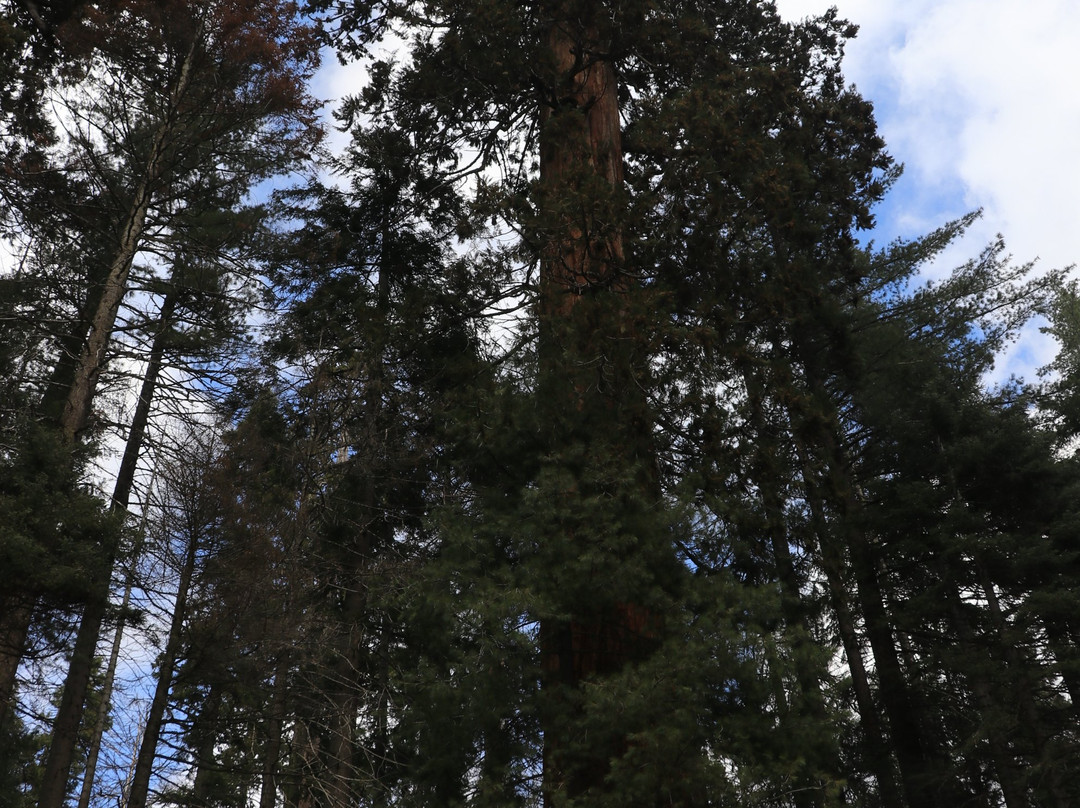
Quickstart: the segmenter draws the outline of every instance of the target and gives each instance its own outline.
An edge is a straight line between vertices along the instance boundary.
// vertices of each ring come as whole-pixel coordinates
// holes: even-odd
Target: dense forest
[[[899,175],[864,100],[840,72],[844,46],[857,30],[834,12],[791,24],[766,0],[62,0],[0,0],[0,807],[341,808],[367,806],[722,806],[726,808],[1070,808],[1080,801],[1080,295],[1064,271],[1033,271],[994,242],[933,285],[919,275],[967,230],[976,213],[913,240],[874,245],[875,209]],[[996,354],[1036,315],[1060,341],[1059,357],[1035,383],[985,384]],[[362,66],[365,79],[347,99],[316,99],[312,76],[326,58]],[[348,146],[327,147],[326,104]]]

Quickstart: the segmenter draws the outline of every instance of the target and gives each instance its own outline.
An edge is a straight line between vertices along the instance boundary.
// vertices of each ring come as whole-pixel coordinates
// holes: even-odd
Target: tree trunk
[[[11,704],[18,668],[21,662],[32,621],[35,604],[42,593],[36,586],[30,584],[21,587],[16,591],[6,593],[0,601],[0,726]],[[43,422],[59,426],[65,401],[76,374],[78,356],[87,337],[91,312],[96,310],[100,297],[100,278],[89,278],[88,292],[84,307],[57,341],[57,363],[50,374],[38,406]],[[47,554],[54,553],[56,549],[53,537],[38,538]]]
[[[852,680],[870,771],[877,780],[879,798],[884,808],[902,808],[905,804],[895,777],[894,766],[885,738],[884,730],[879,717],[879,708],[873,694],[862,653],[862,647],[848,601],[848,592],[842,578],[839,565],[826,560],[823,565],[830,594],[830,598]]]
[[[124,629],[124,616],[130,604],[132,581],[129,574],[125,587],[105,673],[101,698],[101,708],[95,721],[91,736],[78,804],[78,808],[89,808],[106,721],[111,703],[111,699]]]
[[[307,716],[301,716],[294,722],[290,747],[292,751],[290,764],[291,774],[289,778],[283,785],[284,805],[288,808],[313,808],[316,804],[317,780],[314,773],[320,753],[318,739],[311,731],[311,721]]]
[[[946,762],[924,742],[919,709],[911,697],[909,685],[903,671],[877,570],[878,561],[867,536],[848,523],[854,512],[854,494],[837,457],[837,448],[828,449],[833,440],[826,436],[824,443],[830,457],[831,484],[841,497],[839,518],[844,525],[845,543],[849,550],[853,575],[879,682],[879,695],[889,722],[891,740],[908,800],[911,806],[950,808],[957,803],[961,792]]]
[[[352,474],[362,474],[362,487],[357,503],[359,515],[348,544],[340,554],[338,573],[345,591],[340,618],[338,645],[332,664],[324,679],[329,704],[326,751],[329,759],[317,786],[328,808],[351,808],[356,804],[360,782],[357,721],[362,709],[362,673],[368,669],[366,620],[370,604],[367,579],[376,553],[391,542],[393,528],[381,503],[388,485],[394,485],[386,471],[393,448],[389,445],[394,415],[386,410],[385,400],[393,385],[386,372],[388,347],[385,341],[391,304],[392,282],[399,272],[392,221],[398,198],[388,187],[381,214],[379,268],[375,294],[374,334],[371,344],[361,416],[364,431],[354,457],[349,458],[347,451],[337,456],[338,463],[350,462]]]
[[[538,309],[540,332],[540,398],[552,407],[551,458],[573,447],[605,446],[597,454],[618,447],[618,466],[636,470],[638,491],[617,490],[606,482],[610,498],[656,497],[650,430],[644,399],[631,363],[635,325],[628,311],[628,291],[621,230],[623,173],[617,75],[606,55],[604,20],[587,4],[566,1],[545,4],[549,65],[540,122],[541,209],[544,217]],[[612,674],[650,654],[658,639],[658,617],[635,602],[599,603],[585,615],[572,606],[569,620],[543,619],[539,633],[545,685],[555,699],[572,698],[584,679]],[[598,741],[586,760],[567,757],[564,731],[550,723],[544,730],[544,800],[549,805],[556,795],[573,799],[591,790],[602,791],[611,760],[626,753],[626,740]],[[571,553],[587,551],[572,534],[559,537]],[[585,498],[590,494],[577,487],[565,492],[570,499]]]
[[[210,804],[213,794],[214,751],[219,741],[215,726],[219,720],[222,704],[221,686],[211,682],[206,698],[202,702],[201,708],[195,717],[190,735],[195,738],[193,753],[193,763],[195,767],[195,774],[192,786],[192,804],[194,808],[201,808]]]
[[[54,724],[39,800],[39,808],[62,808],[67,780],[74,757],[89,684],[92,675],[94,655],[108,608],[110,584],[115,558],[114,552],[107,552],[100,562],[96,578],[91,584],[91,593],[81,619],[71,660]],[[165,336],[170,326],[176,298],[169,294],[163,303],[158,331],[153,343],[139,397],[112,495],[111,508],[116,513],[125,512],[129,503],[137,465],[141,452],[152,403],[163,360]],[[84,777],[93,778],[93,770],[88,770]],[[103,712],[108,710],[108,701],[102,704]]]
[[[903,672],[875,567],[876,561],[866,538],[849,530],[849,546],[859,602],[864,618],[880,686],[879,691],[889,722],[892,742],[909,802],[913,806],[939,806],[931,780],[931,772],[918,721],[918,713],[909,696],[909,688]]]
[[[835,726],[830,721],[820,681],[827,673],[821,666],[811,665],[813,640],[806,608],[791,553],[789,533],[781,499],[783,476],[775,466],[775,459],[781,455],[775,429],[770,426],[764,407],[764,392],[761,384],[750,369],[744,367],[743,378],[746,386],[749,409],[749,423],[753,432],[752,444],[754,452],[752,469],[764,512],[765,528],[781,590],[781,610],[785,625],[785,640],[794,657],[799,693],[785,698],[790,707],[794,701],[794,713],[813,721],[824,735],[835,735]],[[804,750],[808,766],[803,780],[795,784],[794,802],[797,808],[819,808],[825,804],[825,790],[819,778],[826,777],[836,784],[842,780],[838,749],[833,744],[822,744],[820,748]]]
[[[4,726],[14,713],[14,695],[17,678],[18,669],[26,649],[26,644],[33,615],[33,604],[17,596],[6,597],[0,625],[0,728]]]
[[[988,728],[983,730],[989,747],[991,760],[1007,808],[1028,808],[1030,804],[1019,766],[1009,743],[998,728],[994,717],[1003,705],[995,698],[994,689],[980,671],[986,660],[980,658],[984,650],[978,641],[954,585],[949,584],[946,595],[950,617],[966,653],[975,661],[966,677],[973,694],[981,717]],[[998,697],[1006,695],[999,692]]]
[[[361,665],[362,631],[356,628],[361,624],[367,599],[362,591],[362,574],[359,570],[352,578],[345,598],[343,634],[330,675],[326,677],[328,688],[331,692],[328,714],[330,718],[328,751],[330,756],[325,782],[320,786],[328,808],[349,808],[355,803],[354,796],[358,783],[356,759],[357,755],[356,726],[360,705],[358,673]]]
[[[1057,664],[1058,672],[1063,682],[1076,719],[1080,720],[1080,655],[1077,650],[1080,646],[1073,638],[1067,621],[1056,615],[1042,615],[1041,620],[1047,632],[1049,650]]]
[[[986,567],[977,554],[974,563],[990,616],[996,643],[1007,670],[1021,679],[1017,682],[1014,678],[1007,682],[1007,692],[1003,693],[999,690],[998,702],[1013,698],[1018,702],[1020,722],[1020,735],[1026,737],[1032,751],[1034,762],[1047,759],[1047,750],[1051,743],[1051,733],[1047,728],[1035,700],[1035,683],[1029,679],[1028,674],[1036,663],[1026,659],[1017,646],[1009,637],[1010,627],[1003,611],[996,588]],[[1053,808],[1066,808],[1070,804],[1061,779],[1060,771],[1055,766],[1043,779],[1044,787]]]
[[[860,509],[857,487],[842,444],[836,410],[821,378],[820,361],[805,344],[796,343],[797,358],[803,367],[809,400],[826,409],[827,417],[808,415],[795,418],[808,469],[813,465],[812,457],[816,455],[819,472],[807,474],[807,485],[820,503],[829,503],[835,511],[839,535],[823,537],[823,541],[838,541],[846,548],[879,684],[879,697],[888,721],[891,744],[909,805],[921,808],[950,808],[963,802],[964,792],[945,758],[924,736],[921,711],[913,696],[902,666],[885,597],[881,587],[878,571],[880,561],[872,540],[855,521]]]
[[[97,307],[89,324],[89,335],[80,353],[74,376],[60,419],[61,430],[66,440],[71,443],[86,426],[97,383],[104,366],[107,350],[119,308],[127,291],[129,272],[143,238],[150,206],[162,176],[166,173],[165,154],[175,134],[176,114],[181,100],[188,90],[197,46],[201,32],[197,31],[179,65],[176,83],[172,90],[165,120],[160,122],[153,138],[145,167],[133,194],[121,228],[119,242],[108,269]]]
[[[886,808],[902,808],[906,805],[895,778],[892,758],[885,740],[885,731],[880,720],[880,709],[873,693],[863,657],[862,646],[849,602],[849,589],[843,575],[844,566],[842,553],[826,522],[819,486],[814,482],[806,449],[801,442],[798,447],[812,523],[818,542],[822,568],[825,574],[832,607],[851,676],[871,773],[875,776],[882,805]]]
[[[259,808],[275,808],[277,800],[279,760],[281,751],[288,695],[288,675],[290,663],[290,655],[283,650],[278,661],[275,672],[271,706],[265,730],[265,739],[262,752],[260,793]]]
[[[127,808],[145,808],[147,802],[158,742],[170,694],[186,616],[186,607],[197,559],[199,540],[197,530],[189,535],[181,571],[175,603],[166,645],[161,656],[156,685],[138,755]]]

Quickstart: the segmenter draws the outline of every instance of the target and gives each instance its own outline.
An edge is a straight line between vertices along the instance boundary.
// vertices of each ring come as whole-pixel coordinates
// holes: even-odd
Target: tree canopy
[[[842,76],[843,48],[858,29],[834,11],[792,24],[764,0],[707,2],[203,0],[1,5],[0,50],[23,58],[1,69],[0,231],[25,257],[14,274],[1,277],[0,616],[0,803],[146,806],[768,806],[778,808],[1065,808],[1080,799],[1075,424],[1076,291],[1061,271],[1037,274],[995,242],[935,285],[918,274],[972,225],[977,213],[883,248],[868,242],[879,204],[898,175],[866,100]],[[347,147],[323,151],[309,84],[322,48],[365,65],[366,83],[337,106]],[[1038,313],[1063,346],[1044,383],[985,386],[995,354]],[[96,490],[89,473],[114,445],[122,458],[110,496]],[[115,680],[135,636],[154,649]]]

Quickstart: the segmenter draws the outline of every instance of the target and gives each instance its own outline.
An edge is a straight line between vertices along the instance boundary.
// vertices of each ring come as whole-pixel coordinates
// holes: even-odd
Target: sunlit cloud
[[[1080,122],[1080,96],[1072,89],[1073,77],[1080,74],[1080,53],[1075,32],[1080,31],[1080,5],[1059,0],[899,0],[777,0],[780,13],[792,20],[822,12],[832,5],[861,28],[858,38],[849,45],[844,74],[875,104],[879,124],[893,156],[905,165],[905,175],[878,216],[879,241],[915,236],[969,210],[982,209],[983,217],[966,239],[949,252],[931,271],[935,275],[974,255],[999,232],[1018,263],[1038,259],[1039,270],[1068,266],[1080,259],[1080,163],[1074,158]],[[1034,325],[1000,359],[992,383],[1016,374],[1032,379],[1036,368],[1053,357],[1054,346]]]

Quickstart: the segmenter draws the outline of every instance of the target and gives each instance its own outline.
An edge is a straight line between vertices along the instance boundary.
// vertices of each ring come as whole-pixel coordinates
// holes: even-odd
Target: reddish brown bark
[[[591,446],[599,426],[608,447],[619,446],[629,466],[649,468],[649,430],[641,414],[645,407],[626,345],[636,330],[627,304],[631,284],[625,271],[620,209],[623,179],[620,120],[615,67],[607,60],[602,23],[571,2],[550,6],[546,46],[550,61],[550,77],[541,111],[540,159],[544,240],[541,255],[540,327],[541,395],[564,406],[568,421],[553,429],[556,453],[560,442],[582,441]],[[647,658],[659,641],[659,620],[648,608],[632,602],[599,603],[587,614],[572,614],[568,620],[543,620],[540,643],[547,686],[573,702],[573,693],[584,681],[618,672],[628,664]],[[611,761],[625,753],[628,745],[615,731],[613,741],[597,743],[588,761],[570,760],[561,728],[545,728],[545,800],[549,805],[556,794],[572,798],[603,787]],[[641,478],[641,490],[630,495],[649,495],[655,482]],[[568,535],[568,546],[575,547],[575,536]],[[573,488],[570,497],[586,495]]]
[[[595,26],[583,27],[580,22],[572,22],[566,9],[559,7],[550,26],[547,45],[555,77],[552,97],[541,108],[540,169],[546,212],[552,216],[542,264],[542,314],[547,317],[568,317],[583,293],[596,288],[624,288],[619,271],[624,260],[621,229],[611,218],[613,200],[623,181],[621,138],[616,75],[612,65],[598,56],[600,34]]]

